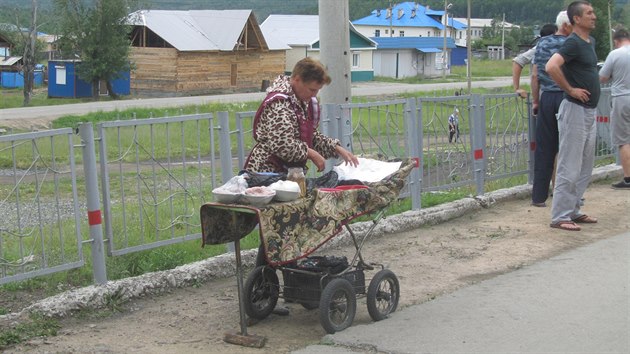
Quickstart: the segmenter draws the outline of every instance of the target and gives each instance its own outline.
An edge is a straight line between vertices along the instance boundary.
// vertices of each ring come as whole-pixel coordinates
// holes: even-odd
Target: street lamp
[[[443,79],[446,79],[447,57],[447,35],[448,19],[448,15],[447,11],[452,7],[452,3],[447,3],[447,0],[445,0],[444,5],[444,35],[443,52],[442,61]]]

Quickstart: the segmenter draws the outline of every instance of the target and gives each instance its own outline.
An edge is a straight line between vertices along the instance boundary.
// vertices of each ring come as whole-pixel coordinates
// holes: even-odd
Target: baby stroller
[[[319,309],[320,323],[327,333],[334,333],[351,326],[357,310],[357,298],[366,297],[367,307],[370,317],[376,321],[382,320],[397,309],[400,296],[399,282],[395,274],[381,264],[365,262],[360,252],[365,242],[383,216],[384,211],[380,210],[375,218],[370,228],[360,241],[347,224],[345,226],[356,248],[356,253],[349,263],[346,257],[326,256],[312,256],[280,266],[264,265],[256,267],[248,276],[244,286],[245,311],[250,318],[263,319],[271,314],[279,298],[283,298],[287,302],[298,303],[308,310]],[[366,288],[366,271],[377,271]],[[283,285],[280,284],[278,273],[282,273]]]
[[[411,170],[419,164],[416,159],[401,160],[399,170],[380,181],[363,185],[316,189],[307,197],[284,203],[273,203],[260,207],[232,204],[210,203],[204,204],[201,209],[202,233],[204,243],[215,244],[241,238],[258,226],[266,263],[258,266],[249,273],[242,289],[241,306],[250,318],[262,320],[271,314],[280,298],[288,302],[297,303],[309,310],[319,309],[320,323],[327,333],[334,333],[349,327],[353,322],[357,309],[357,299],[365,297],[369,314],[374,321],[383,320],[397,308],[400,296],[399,282],[395,274],[380,263],[365,261],[361,253],[366,241],[383,217],[387,206],[397,199]],[[346,257],[332,256],[312,256],[311,254],[341,232],[345,228],[350,236],[356,250],[349,262]],[[371,225],[361,238],[349,226],[350,221],[362,215],[374,215]],[[376,273],[366,282],[366,272]]]

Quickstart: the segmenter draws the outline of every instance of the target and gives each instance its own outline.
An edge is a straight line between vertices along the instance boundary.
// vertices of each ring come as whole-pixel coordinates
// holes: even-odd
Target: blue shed
[[[20,68],[23,63],[22,56],[16,57],[0,57],[0,87],[5,88],[20,88],[24,87],[24,75]],[[36,65],[34,72],[34,86],[41,86],[44,81],[44,77],[42,69],[40,65]]]
[[[451,59],[451,65],[454,66],[461,66],[466,65],[467,53],[467,48],[464,46],[457,46],[452,50]]]
[[[77,69],[81,62],[80,60],[55,60],[49,61],[48,70],[48,97],[75,98],[88,97],[92,97],[92,87],[90,83],[80,79],[77,74]],[[121,78],[112,80],[112,88],[117,95],[130,95],[130,74],[128,70],[120,74]],[[104,95],[108,92],[99,92]],[[105,87],[105,85],[100,85],[100,87]]]
[[[24,74],[21,72],[8,72],[4,71],[0,73],[0,79],[1,87],[6,88],[24,88]],[[34,81],[33,83],[35,87],[43,85],[43,71],[34,71]]]

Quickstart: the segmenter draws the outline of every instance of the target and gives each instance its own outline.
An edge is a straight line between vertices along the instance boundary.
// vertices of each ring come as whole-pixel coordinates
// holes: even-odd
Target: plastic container
[[[305,198],[306,194],[306,182],[305,178],[304,169],[300,167],[292,167],[288,169],[287,178],[287,180],[289,180],[297,183],[300,187],[300,196]]]

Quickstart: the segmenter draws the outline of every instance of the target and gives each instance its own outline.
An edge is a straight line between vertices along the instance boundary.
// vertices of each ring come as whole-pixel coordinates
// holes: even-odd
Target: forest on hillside
[[[166,0],[137,0],[138,8],[153,9],[184,10],[199,9],[252,9],[259,23],[265,20],[269,14],[318,14],[318,0]],[[568,4],[571,0],[472,0],[471,16],[478,18],[501,18],[505,13],[506,21],[517,24],[530,26],[553,22],[557,13]],[[27,23],[31,1],[0,0],[0,22],[15,23],[16,14],[22,18],[21,23]],[[403,1],[379,0],[349,0],[350,20],[355,20],[369,15],[373,10],[386,8],[392,3],[398,3]],[[51,16],[55,0],[38,0],[42,21],[41,30],[54,33],[57,21]],[[630,5],[627,0],[614,0],[615,5],[612,17],[615,22],[628,25],[630,21]],[[467,9],[467,0],[449,0],[453,5],[450,11],[457,17],[466,17]],[[444,9],[444,0],[425,0],[417,2],[423,5],[428,5],[434,9]],[[86,3],[92,3],[96,0],[82,0]],[[601,1],[594,0],[594,4]]]

